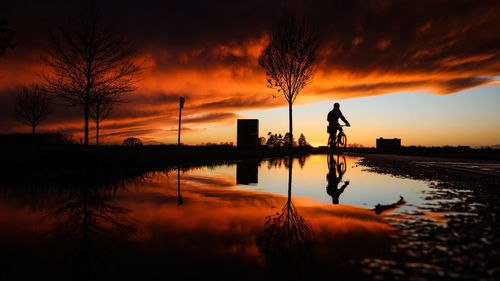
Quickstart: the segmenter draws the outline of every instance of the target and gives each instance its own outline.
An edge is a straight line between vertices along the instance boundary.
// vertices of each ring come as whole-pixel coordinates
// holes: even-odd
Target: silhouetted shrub
[[[309,146],[310,146],[305,137],[304,134],[301,134],[298,140],[298,146],[302,147]]]
[[[143,145],[142,141],[138,138],[133,137],[129,137],[124,140],[122,144],[125,146],[132,147],[141,146]]]

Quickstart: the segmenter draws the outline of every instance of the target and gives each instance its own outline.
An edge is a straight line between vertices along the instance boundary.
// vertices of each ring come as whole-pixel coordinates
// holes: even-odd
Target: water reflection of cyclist
[[[341,119],[349,128],[350,124],[343,115],[341,111],[340,112],[340,107],[339,103],[335,103],[333,109],[328,113],[327,120],[329,123],[328,129],[328,133],[331,134],[336,135],[337,131],[341,130],[340,124],[339,123],[339,119]]]
[[[326,188],[328,193],[332,198],[332,204],[338,204],[340,196],[348,185],[349,185],[349,181],[345,181],[343,185],[339,189],[338,186],[342,181],[342,178],[345,172],[345,162],[341,163],[340,161],[335,161],[334,156],[330,154],[329,169],[329,173],[327,174],[327,178],[328,184]]]

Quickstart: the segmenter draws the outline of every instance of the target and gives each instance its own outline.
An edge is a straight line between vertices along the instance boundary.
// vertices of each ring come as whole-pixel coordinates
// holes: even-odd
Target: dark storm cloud
[[[213,101],[199,105],[201,106],[198,107],[204,109],[223,108],[240,109],[264,107],[268,106],[273,103],[272,97],[268,97],[260,98],[256,95],[249,97],[242,97],[238,95],[237,97]]]
[[[267,34],[284,9],[291,9],[309,19],[321,40],[321,61],[314,82],[302,95],[321,98],[339,97],[350,98],[409,90],[429,90],[438,94],[448,94],[488,84],[500,74],[500,1],[442,0],[319,1],[269,1],[263,0],[229,1],[151,1],[100,1],[107,23],[118,33],[124,34],[136,44],[139,57],[149,59],[148,75],[139,82],[137,92],[127,95],[106,123],[115,130],[124,131],[127,125],[142,124],[145,133],[162,118],[170,122],[176,116],[179,96],[187,97],[185,112],[206,123],[225,119],[215,113],[223,113],[228,118],[235,117],[232,111],[280,106],[282,99],[272,99],[272,94],[266,90],[264,72],[258,65],[258,57],[267,42]],[[7,101],[6,93],[20,84],[32,82],[42,70],[40,57],[47,47],[46,36],[55,26],[73,20],[89,1],[20,1],[0,2],[0,17],[8,19],[9,27],[15,30],[17,47],[0,60],[0,128],[2,132],[10,132],[16,129],[13,120],[7,120],[13,104]],[[50,128],[57,128],[57,120],[64,120],[70,129],[83,122],[80,108],[56,112],[48,122]]]
[[[318,91],[318,94],[342,93],[346,95],[363,93],[366,95],[378,95],[393,92],[408,90],[413,90],[416,88],[426,87],[431,89],[435,89],[434,91],[439,94],[448,94],[475,87],[486,85],[495,80],[485,77],[468,77],[464,78],[447,79],[437,80],[427,80],[406,81],[386,82],[362,84],[346,85],[322,89]]]
[[[322,5],[317,11],[331,11],[331,17],[318,16],[322,21],[325,45],[330,52],[326,57],[326,65],[355,72],[383,71],[422,72],[434,72],[439,71],[456,72],[476,70],[488,72],[488,65],[498,70],[500,43],[498,28],[500,21],[500,3],[496,1],[341,1]]]
[[[440,89],[442,90],[439,92],[446,94],[450,93],[454,93],[461,90],[475,87],[486,84],[494,80],[490,78],[478,77],[469,77],[467,78],[458,78],[445,81],[439,84]]]
[[[200,116],[196,116],[185,118],[182,123],[199,123],[218,122],[232,119],[236,119],[240,116],[236,114],[231,112],[226,112],[224,113],[216,113],[204,114]]]
[[[110,133],[102,134],[102,137],[111,137],[109,136],[118,137],[116,136],[125,137],[130,137],[137,136],[154,133],[155,133],[161,130],[158,129],[126,129],[128,130],[120,131],[116,131],[112,133]]]
[[[0,128],[4,130],[15,127],[20,124],[21,124],[19,120],[15,117],[14,105],[16,101],[13,92],[8,90],[0,92]]]
[[[325,67],[360,73],[377,71],[418,73],[423,71],[430,72],[442,71],[455,73],[477,71],[476,75],[500,70],[500,38],[498,30],[500,23],[500,3],[496,1],[466,1],[462,0],[442,1],[383,1],[292,1],[287,4],[283,1],[189,1],[140,3],[131,1],[123,2],[113,15],[119,17],[126,15],[120,28],[134,37],[143,48],[151,50],[159,68],[179,67],[186,64],[201,66],[257,66],[246,53],[218,52],[220,46],[231,48],[243,48],[248,41],[261,39],[278,18],[282,9],[287,7],[305,15],[317,29],[318,35],[322,38]],[[112,9],[109,3],[106,8]]]
[[[447,1],[424,0],[420,1],[258,1],[130,1],[102,1],[103,10],[107,17],[107,22],[122,33],[132,38],[142,50],[152,50],[158,67],[174,67],[187,63],[181,58],[186,56],[190,58],[189,64],[237,66],[248,63],[248,56],[229,53],[225,55],[213,50],[221,45],[237,47],[242,46],[249,40],[263,37],[285,7],[305,15],[316,27],[323,42],[326,67],[333,67],[355,72],[370,72],[375,70],[412,72],[429,71],[449,71],[456,72],[483,69],[499,71],[500,39],[498,28],[500,21],[500,1],[451,0]],[[72,1],[51,1],[45,4],[34,1],[11,1],[3,4],[4,14],[17,32],[19,46],[28,45],[35,50],[43,42],[43,29],[50,29],[52,24],[69,20],[78,8],[85,5],[85,1],[75,5]]]
[[[355,93],[373,91],[379,91],[383,90],[388,91],[395,91],[406,88],[410,88],[415,87],[421,85],[424,81],[400,81],[396,82],[386,82],[365,84],[349,85],[327,88],[318,92],[328,94],[334,92],[345,93]]]

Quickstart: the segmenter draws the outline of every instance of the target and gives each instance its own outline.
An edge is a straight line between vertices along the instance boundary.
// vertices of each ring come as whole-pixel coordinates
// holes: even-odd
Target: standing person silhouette
[[[338,133],[336,132],[341,130],[341,128],[339,123],[339,119],[340,119],[344,122],[346,126],[350,127],[350,124],[344,116],[340,110],[340,106],[339,103],[335,103],[332,110],[328,113],[327,120],[329,123],[327,130],[329,134],[333,134],[334,136]]]

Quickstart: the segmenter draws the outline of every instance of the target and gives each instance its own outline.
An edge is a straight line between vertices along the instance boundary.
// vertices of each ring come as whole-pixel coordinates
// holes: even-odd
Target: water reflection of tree
[[[267,161],[267,165],[269,170],[273,168],[281,168],[282,164],[283,166],[284,159],[280,158],[272,158]]]
[[[129,210],[119,206],[113,202],[116,192],[116,186],[103,186],[83,185],[78,187],[65,189],[59,194],[55,205],[47,208],[45,218],[54,222],[52,230],[47,233],[48,237],[59,245],[62,249],[62,257],[71,273],[76,274],[75,279],[86,280],[94,279],[93,273],[103,274],[108,268],[110,260],[108,255],[113,248],[118,246],[119,241],[133,234],[135,230],[127,216]]]
[[[302,170],[305,165],[306,161],[306,156],[300,156],[298,159],[299,165]]]
[[[292,181],[293,159],[289,158],[284,162],[288,170],[288,196],[287,201],[283,207],[281,213],[276,213],[276,215],[266,217],[264,235],[258,239],[258,245],[268,260],[269,269],[273,272],[279,273],[282,278],[283,274],[297,277],[302,276],[312,260],[311,237],[312,231],[310,227],[302,216],[298,214],[297,210],[292,201]]]

